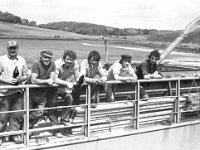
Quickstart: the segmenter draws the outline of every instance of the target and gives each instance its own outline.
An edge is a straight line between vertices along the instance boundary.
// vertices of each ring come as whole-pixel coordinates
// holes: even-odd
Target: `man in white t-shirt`
[[[74,101],[73,96],[74,85],[79,82],[79,66],[76,60],[76,54],[74,51],[70,50],[66,50],[65,52],[64,50],[63,58],[57,59],[55,62],[56,66],[56,70],[55,83],[59,85],[59,86],[57,89],[57,95],[61,97],[62,97],[64,106],[69,106],[73,105]],[[72,118],[71,114],[76,112],[75,108],[69,108],[71,107],[62,109],[60,121],[60,123],[66,126],[68,126],[69,125]],[[68,132],[69,135],[71,133],[71,129],[65,131],[69,131]]]
[[[0,84],[1,86],[6,85],[17,85],[22,84],[27,80],[28,76],[28,71],[25,59],[22,57],[18,55],[18,53],[19,47],[17,42],[15,41],[9,41],[7,45],[7,54],[0,57]],[[7,89],[3,90],[0,90],[0,112],[6,111],[10,111],[23,110],[23,91],[20,89]],[[6,131],[8,119],[9,121],[9,131],[13,131],[20,130],[23,124],[23,112],[17,112],[13,113],[8,113],[0,114],[0,132],[2,132]],[[18,144],[23,142],[20,135],[15,135],[11,136],[11,140]],[[2,143],[3,139],[4,138],[0,137],[0,146]],[[15,71],[17,75],[13,75]]]
[[[134,70],[131,65],[131,60],[132,56],[128,55],[124,54],[126,55],[121,55],[121,59],[117,61],[112,65],[108,71],[108,75],[107,80],[116,80],[130,82],[135,83],[137,81],[137,77]],[[116,84],[107,84],[105,88],[106,89],[106,93],[108,102],[112,102],[115,101],[114,98],[116,90]],[[142,98],[148,98],[148,96],[145,92],[143,88],[144,87],[140,87],[140,94]]]

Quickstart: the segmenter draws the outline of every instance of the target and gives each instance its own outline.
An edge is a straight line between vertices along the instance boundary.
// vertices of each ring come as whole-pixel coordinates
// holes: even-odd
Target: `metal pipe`
[[[27,147],[29,144],[29,99],[30,101],[29,96],[29,87],[26,87],[24,95],[24,104],[25,108],[24,109],[26,110],[26,114],[24,118],[24,129],[26,133],[25,140],[24,139],[24,143]]]

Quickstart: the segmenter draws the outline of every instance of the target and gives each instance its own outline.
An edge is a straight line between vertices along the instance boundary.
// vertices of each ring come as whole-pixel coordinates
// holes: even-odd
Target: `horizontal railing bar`
[[[88,105],[84,104],[79,104],[81,105],[77,105],[63,106],[49,107],[39,108],[33,109],[29,109],[30,113],[31,111],[42,110],[47,110],[58,109],[71,108],[78,107],[82,107],[83,105],[83,107]]]
[[[134,83],[140,82],[141,83],[156,82],[165,82],[172,81],[176,81],[180,80],[180,81],[184,80],[182,81],[186,80],[190,80],[199,79],[199,77],[185,77],[181,78],[179,77],[175,77],[173,78],[169,78],[155,79],[151,79],[145,80],[147,79],[138,80]],[[111,81],[107,81],[104,83],[101,84],[119,84],[128,83],[132,83],[130,82],[126,82],[114,80],[109,80]],[[96,81],[90,81],[86,83],[92,84],[96,84]]]
[[[30,134],[31,133],[45,131],[59,129],[64,128],[66,128],[79,127],[88,125],[85,123],[80,123],[82,124],[72,124],[68,126],[60,125],[58,125],[46,127],[37,128],[33,129],[29,129]]]
[[[23,89],[27,87],[32,88],[36,88],[51,87],[58,87],[58,85],[57,84],[53,84],[53,86],[45,85],[29,84],[25,84],[23,85],[19,85],[15,86],[11,85],[2,85],[1,84],[0,89]],[[137,80],[136,82],[144,83],[147,82],[147,83],[150,82],[158,82],[167,81],[165,82],[170,81],[185,80],[199,79],[199,77],[185,77],[183,78],[167,78],[157,79],[141,80]],[[113,80],[109,81],[106,81],[105,84],[119,84],[128,83],[130,82],[125,82]],[[93,83],[93,82],[89,82],[87,83],[91,83],[95,84],[94,83],[96,84],[96,82]],[[74,85],[76,85],[75,83]]]
[[[22,134],[27,133],[25,131],[21,130],[18,130],[16,131],[3,132],[0,132],[0,137],[4,136],[8,136],[13,135]]]
[[[0,112],[0,114],[11,113],[24,112],[26,112],[26,110],[17,110],[13,111],[6,111]]]
[[[191,112],[200,111],[200,109],[196,109],[192,110],[187,110],[181,111],[179,112],[184,113]]]

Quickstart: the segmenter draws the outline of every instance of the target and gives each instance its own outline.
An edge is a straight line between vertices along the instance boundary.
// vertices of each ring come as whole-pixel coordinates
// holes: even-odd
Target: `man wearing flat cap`
[[[121,55],[121,59],[117,61],[112,65],[108,71],[108,75],[107,80],[116,80],[125,81],[136,82],[137,78],[137,77],[134,70],[131,65],[131,60],[132,56],[125,54],[123,55]],[[107,99],[109,102],[113,102],[114,100],[115,93],[116,89],[116,84],[107,84],[105,88],[106,90]]]
[[[37,62],[33,64],[32,69],[31,80],[30,80],[32,84],[47,85],[52,86],[54,82],[55,78],[55,74],[56,68],[55,64],[52,60],[52,53],[50,50],[46,49],[45,49],[41,51],[40,56],[40,60]],[[55,100],[54,102],[56,89],[55,87],[46,87],[44,88],[31,88],[30,91],[30,109],[34,108],[39,108],[41,109],[45,107],[56,107],[56,105]],[[30,116],[29,118],[30,124],[30,128],[31,128],[40,120],[43,115],[43,110],[37,110],[39,111],[34,111],[30,112]],[[49,110],[47,114],[50,120],[52,125],[57,125],[59,124],[58,119],[55,115],[55,110]],[[56,131],[55,134],[56,135],[61,136],[61,133],[60,133]]]
[[[18,45],[17,41],[9,41],[7,44],[7,54],[0,57],[0,85],[16,85],[23,84],[24,81],[27,80],[28,75],[28,71],[25,59],[22,57],[18,55],[19,46]],[[23,110],[23,91],[19,89],[2,89],[4,90],[0,90],[0,112],[7,111]],[[23,124],[22,125],[23,119],[23,113],[21,112],[17,112],[13,113],[10,113],[0,114],[0,132],[2,132],[6,131],[7,125],[7,121],[9,120],[9,128],[7,131],[13,131],[20,130]],[[17,135],[13,135],[10,139],[14,141],[14,142],[18,144],[23,142],[22,141],[21,136]],[[0,146],[2,143],[3,137],[0,137]]]

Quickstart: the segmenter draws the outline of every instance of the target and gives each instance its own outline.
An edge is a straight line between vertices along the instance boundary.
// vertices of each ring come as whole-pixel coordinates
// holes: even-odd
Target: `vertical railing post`
[[[86,91],[86,99],[87,103],[86,101],[87,106],[85,107],[87,107],[86,112],[86,117],[85,115],[87,123],[87,128],[86,133],[87,131],[86,136],[88,136],[89,138],[90,134],[90,121],[91,111],[90,107],[91,103],[91,85],[89,84],[87,84]]]
[[[180,121],[180,108],[179,110],[180,102],[180,79],[178,79],[176,85],[176,94],[177,98],[176,99],[176,108],[175,106],[176,112],[176,121],[175,119],[176,123],[179,123]]]
[[[136,118],[137,116],[136,121],[136,129],[140,128],[139,127],[139,116],[140,110],[139,109],[140,103],[139,105],[140,97],[140,83],[138,80],[137,85],[137,90],[136,91],[137,97],[136,101],[137,99],[136,108]]]
[[[137,103],[138,105],[137,96],[137,91],[136,93],[137,89],[137,84],[135,84],[135,100],[134,98],[135,102],[133,104],[133,124],[136,129],[136,118],[135,120],[137,113]]]
[[[24,143],[27,147],[29,143],[29,87],[26,87],[24,91],[24,100],[23,98],[24,102],[24,110],[26,110],[24,118],[24,129],[26,133],[25,135],[24,142]]]
[[[136,105],[137,101],[136,103],[137,97],[136,92],[137,84],[134,84],[134,93],[135,91],[134,95],[133,106],[132,111],[132,115],[130,121],[130,128],[136,128],[136,118],[135,120],[136,116]],[[132,96],[131,97],[132,99]]]

